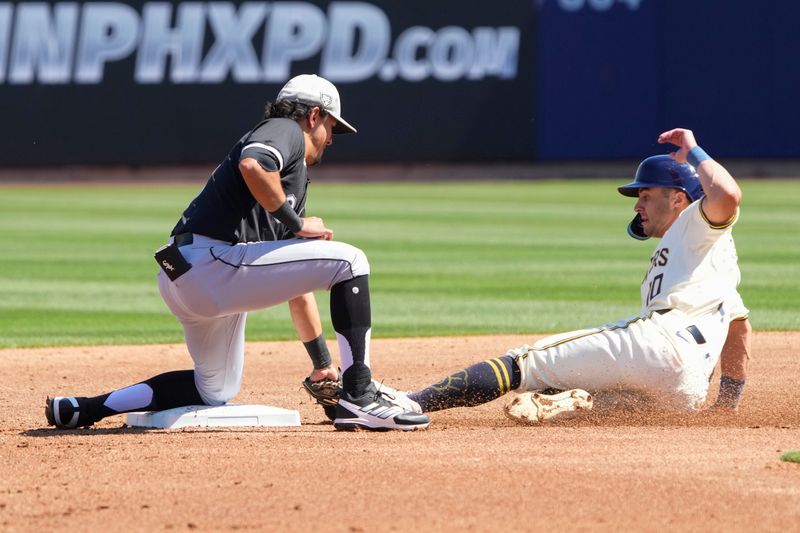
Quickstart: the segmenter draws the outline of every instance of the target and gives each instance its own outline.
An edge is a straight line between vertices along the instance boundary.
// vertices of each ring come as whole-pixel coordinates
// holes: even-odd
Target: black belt
[[[690,333],[697,344],[704,344],[707,342],[706,340],[698,328],[694,325],[688,325],[685,329]],[[669,309],[663,309],[655,310],[655,313],[662,315],[666,314],[673,310],[668,308]]]
[[[177,247],[182,247],[180,246],[188,245],[193,243],[193,233],[182,233],[174,236],[174,242]]]

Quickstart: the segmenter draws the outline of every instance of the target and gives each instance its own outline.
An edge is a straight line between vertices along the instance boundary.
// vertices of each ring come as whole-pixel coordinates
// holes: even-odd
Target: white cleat
[[[396,391],[392,394],[377,389],[375,383],[371,383],[363,395],[356,397],[350,397],[347,393],[343,393],[339,400],[335,413],[334,426],[337,430],[413,430],[426,429],[431,421],[426,415],[414,411],[405,404],[412,401]],[[406,401],[397,401],[398,397]]]
[[[586,410],[591,410],[593,406],[593,397],[587,392],[580,389],[574,389],[551,395],[547,395],[537,392],[520,394],[504,407],[504,413],[508,418],[524,424],[537,424],[555,417],[566,418],[566,414]]]
[[[419,404],[407,396],[411,392],[403,392],[395,389],[373,379],[372,382],[375,387],[379,392],[388,397],[394,403],[413,413],[422,414],[422,410]]]

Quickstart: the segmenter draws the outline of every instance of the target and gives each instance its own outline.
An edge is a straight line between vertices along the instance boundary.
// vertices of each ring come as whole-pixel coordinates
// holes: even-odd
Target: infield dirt
[[[337,433],[299,386],[309,367],[299,342],[249,343],[243,388],[235,403],[265,403],[299,410],[304,424],[298,428],[143,430],[123,427],[124,417],[110,417],[91,429],[60,431],[47,428],[42,409],[46,395],[93,395],[136,382],[163,371],[190,367],[183,345],[57,348],[0,351],[3,367],[0,442],[0,529],[11,531],[225,530],[302,531],[408,531],[413,529],[487,531],[565,530],[800,531],[800,464],[779,461],[782,452],[800,448],[800,365],[797,358],[800,333],[758,332],[755,337],[747,389],[739,414],[680,416],[659,414],[621,402],[614,410],[600,396],[598,410],[576,419],[534,427],[520,427],[502,417],[501,407],[506,398],[475,408],[433,413],[430,430],[410,433]],[[396,389],[416,389],[462,367],[537,338],[528,336],[373,340],[374,375]]]

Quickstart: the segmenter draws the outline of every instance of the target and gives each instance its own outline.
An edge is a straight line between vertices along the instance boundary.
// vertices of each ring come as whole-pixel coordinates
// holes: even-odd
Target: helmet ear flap
[[[633,219],[629,224],[627,230],[628,234],[633,238],[637,240],[644,241],[650,238],[644,232],[641,219],[641,216],[638,212]]]

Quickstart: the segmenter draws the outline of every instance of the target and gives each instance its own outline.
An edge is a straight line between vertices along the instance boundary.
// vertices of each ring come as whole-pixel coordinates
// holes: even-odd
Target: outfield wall
[[[493,3],[474,0],[402,1],[374,0],[360,2],[311,0],[264,2],[0,2],[0,167],[126,165],[214,165],[260,115],[264,102],[274,95],[288,76],[315,71],[335,82],[342,93],[344,116],[359,128],[359,136],[340,138],[325,159],[342,163],[491,162],[498,161],[522,163],[566,160],[635,159],[662,150],[653,142],[659,130],[675,124],[694,128],[712,154],[724,157],[771,158],[800,157],[800,69],[796,67],[800,43],[800,3],[790,0],[511,0]]]
[[[716,156],[754,158],[800,157],[800,2],[793,0],[545,0],[538,14],[536,68],[537,87],[536,130],[538,155],[542,159],[634,158],[658,150],[654,142],[658,131],[675,126],[691,127]]]

